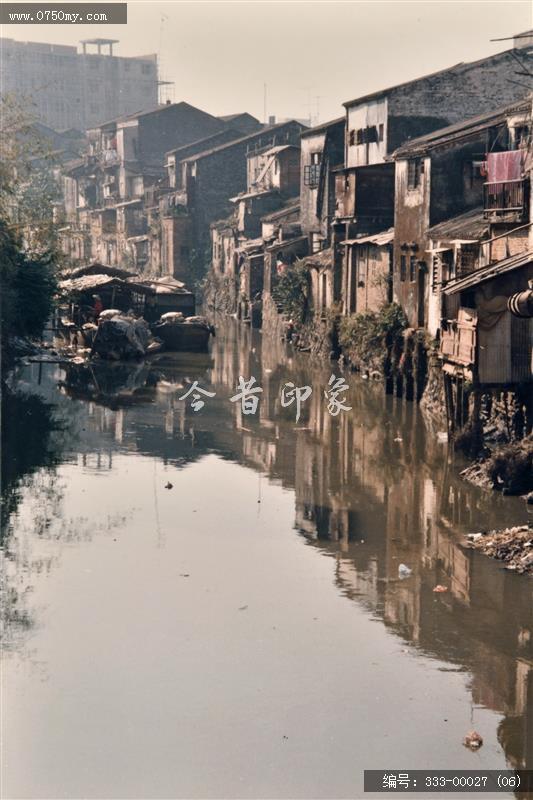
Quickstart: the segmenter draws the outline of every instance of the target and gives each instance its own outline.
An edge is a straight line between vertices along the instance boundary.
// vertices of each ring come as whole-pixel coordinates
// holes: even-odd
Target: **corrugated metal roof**
[[[391,228],[386,231],[370,235],[355,238],[342,241],[341,244],[352,245],[370,243],[378,245],[378,246],[388,244],[392,242],[394,238],[394,228]]]
[[[444,294],[449,295],[455,294],[511,271],[521,267],[533,261],[533,249],[513,256],[482,268],[461,279],[456,280],[447,284],[443,290]]]
[[[477,207],[433,226],[428,229],[428,237],[435,241],[445,241],[457,239],[465,240],[466,239],[475,241],[479,240],[487,234],[489,230],[489,226],[483,215],[483,207]]]

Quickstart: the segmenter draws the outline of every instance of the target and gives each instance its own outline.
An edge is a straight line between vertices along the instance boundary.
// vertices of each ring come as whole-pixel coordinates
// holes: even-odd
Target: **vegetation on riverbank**
[[[506,494],[520,495],[533,491],[533,433],[521,440],[501,446],[487,453],[484,458],[477,461],[462,472],[462,476],[471,482],[484,487],[499,490]]]
[[[57,287],[56,277],[61,259],[53,213],[53,204],[59,197],[59,188],[53,175],[53,161],[45,143],[36,134],[32,126],[32,120],[14,99],[8,96],[2,98],[0,109],[0,256],[1,328],[2,359],[4,368],[11,366],[14,356],[16,339],[38,338],[53,308],[53,300]]]
[[[386,365],[393,347],[407,327],[407,320],[403,311],[397,303],[390,303],[385,305],[377,312],[367,311],[354,314],[341,318],[339,328],[339,343],[343,352],[351,365],[360,370],[376,370],[382,374],[386,372]]]
[[[303,263],[297,263],[291,268],[286,270],[279,278],[272,291],[273,298],[278,307],[279,311],[296,325],[300,325],[305,322],[309,308],[309,274],[307,266]]]

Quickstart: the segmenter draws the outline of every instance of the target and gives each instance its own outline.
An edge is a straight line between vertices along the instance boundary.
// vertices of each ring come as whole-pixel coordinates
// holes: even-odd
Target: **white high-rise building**
[[[28,110],[33,112],[39,121],[56,130],[75,128],[83,131],[118,116],[154,108],[158,102],[158,73],[157,56],[121,57],[113,54],[113,46],[118,40],[104,39],[85,40],[81,42],[81,52],[74,46],[19,41],[0,37],[0,92],[14,94],[28,104]],[[96,52],[88,52],[88,46],[96,46]]]

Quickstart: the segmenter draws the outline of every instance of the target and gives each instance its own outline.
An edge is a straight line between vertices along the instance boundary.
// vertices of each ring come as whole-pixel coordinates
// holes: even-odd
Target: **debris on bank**
[[[498,531],[493,531],[486,533],[481,532],[468,534],[467,538],[470,546],[481,551],[492,558],[505,562],[505,568],[521,574],[533,574],[533,530],[529,529],[527,525],[522,525]]]
[[[522,440],[495,449],[484,459],[477,461],[461,472],[461,476],[470,482],[482,487],[499,490],[504,494],[524,495],[533,490],[533,435],[531,434]]]

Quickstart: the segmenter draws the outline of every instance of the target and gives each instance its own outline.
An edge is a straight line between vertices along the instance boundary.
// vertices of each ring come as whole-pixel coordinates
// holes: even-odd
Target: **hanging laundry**
[[[515,180],[519,180],[522,176],[522,164],[524,151],[519,150],[511,151],[492,153],[487,154],[487,175],[489,183],[498,182],[506,182]]]

